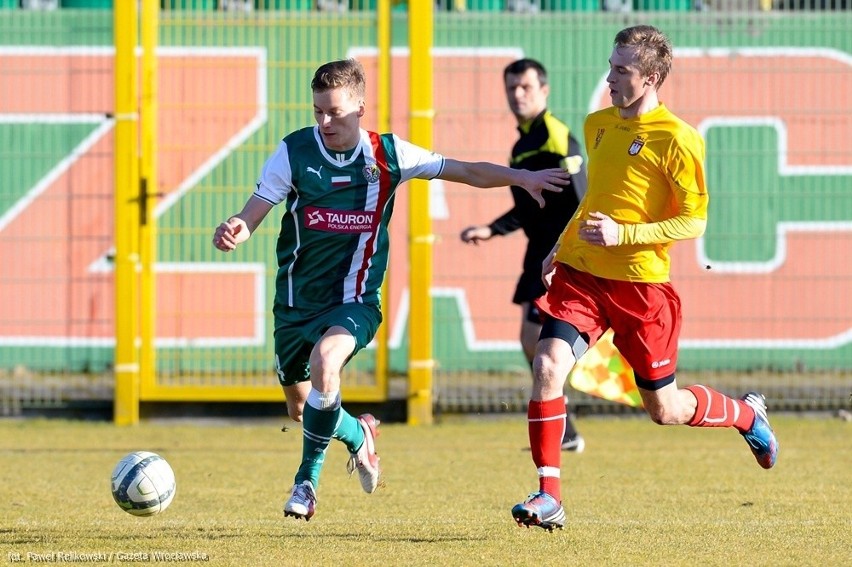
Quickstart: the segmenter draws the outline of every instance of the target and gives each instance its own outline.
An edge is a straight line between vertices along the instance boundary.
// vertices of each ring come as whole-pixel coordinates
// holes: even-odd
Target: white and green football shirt
[[[398,186],[412,178],[429,179],[437,177],[444,168],[444,157],[403,140],[393,134],[379,134],[361,129],[359,146],[343,155],[334,155],[322,143],[317,126],[296,130],[286,137],[264,165],[254,195],[274,205],[285,203],[277,245],[278,271],[276,281],[275,310],[294,308],[302,312],[317,312],[332,306],[347,303],[380,304],[380,289],[387,266],[389,250],[388,230]]]

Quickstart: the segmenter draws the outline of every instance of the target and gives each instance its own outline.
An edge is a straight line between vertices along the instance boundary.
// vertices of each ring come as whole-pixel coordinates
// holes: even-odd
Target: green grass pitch
[[[777,467],[767,472],[758,467],[741,437],[732,430],[696,430],[685,427],[660,427],[643,418],[581,418],[578,424],[588,443],[584,454],[563,454],[563,494],[568,520],[563,531],[517,528],[508,510],[538,485],[529,452],[524,415],[505,414],[487,418],[446,418],[431,428],[384,424],[377,443],[386,483],[374,496],[362,493],[357,478],[345,475],[346,450],[337,441],[330,448],[320,484],[317,513],[309,523],[284,517],[281,511],[299,459],[302,428],[282,419],[247,422],[164,420],[121,429],[107,423],[42,420],[0,420],[0,558],[6,565],[60,554],[69,563],[103,556],[103,564],[163,562],[155,557],[216,565],[337,566],[668,565],[852,565],[852,442],[852,424],[825,417],[770,415],[782,446]],[[168,511],[148,519],[123,513],[112,500],[109,487],[111,469],[124,454],[134,450],[156,451],[169,461],[177,477],[177,494]]]

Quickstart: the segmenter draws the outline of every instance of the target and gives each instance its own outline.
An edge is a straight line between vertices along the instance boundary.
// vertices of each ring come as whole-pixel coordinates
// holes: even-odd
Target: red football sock
[[[740,400],[733,399],[703,385],[694,385],[686,387],[696,398],[698,403],[695,414],[688,425],[694,427],[733,427],[742,433],[748,431],[754,422],[754,412],[752,408]]]
[[[553,496],[557,501],[561,502],[560,470],[561,464],[561,443],[564,433],[566,413],[566,408],[563,397],[561,396],[555,399],[546,401],[530,401],[528,408],[528,424],[530,444],[533,461],[537,469],[540,483],[540,490]]]

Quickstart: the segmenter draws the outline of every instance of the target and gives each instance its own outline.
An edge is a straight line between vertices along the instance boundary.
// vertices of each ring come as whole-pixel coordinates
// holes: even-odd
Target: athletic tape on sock
[[[334,410],[341,405],[340,391],[326,392],[324,393],[312,388],[307,398],[306,403],[317,410],[324,411]]]

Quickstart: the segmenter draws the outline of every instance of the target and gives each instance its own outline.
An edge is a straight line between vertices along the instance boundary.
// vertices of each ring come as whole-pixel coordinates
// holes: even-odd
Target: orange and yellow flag
[[[623,357],[612,342],[613,336],[612,330],[608,330],[579,360],[569,375],[569,383],[576,390],[601,398],[635,407],[642,407],[642,400],[635,383],[633,371],[629,364]]]

